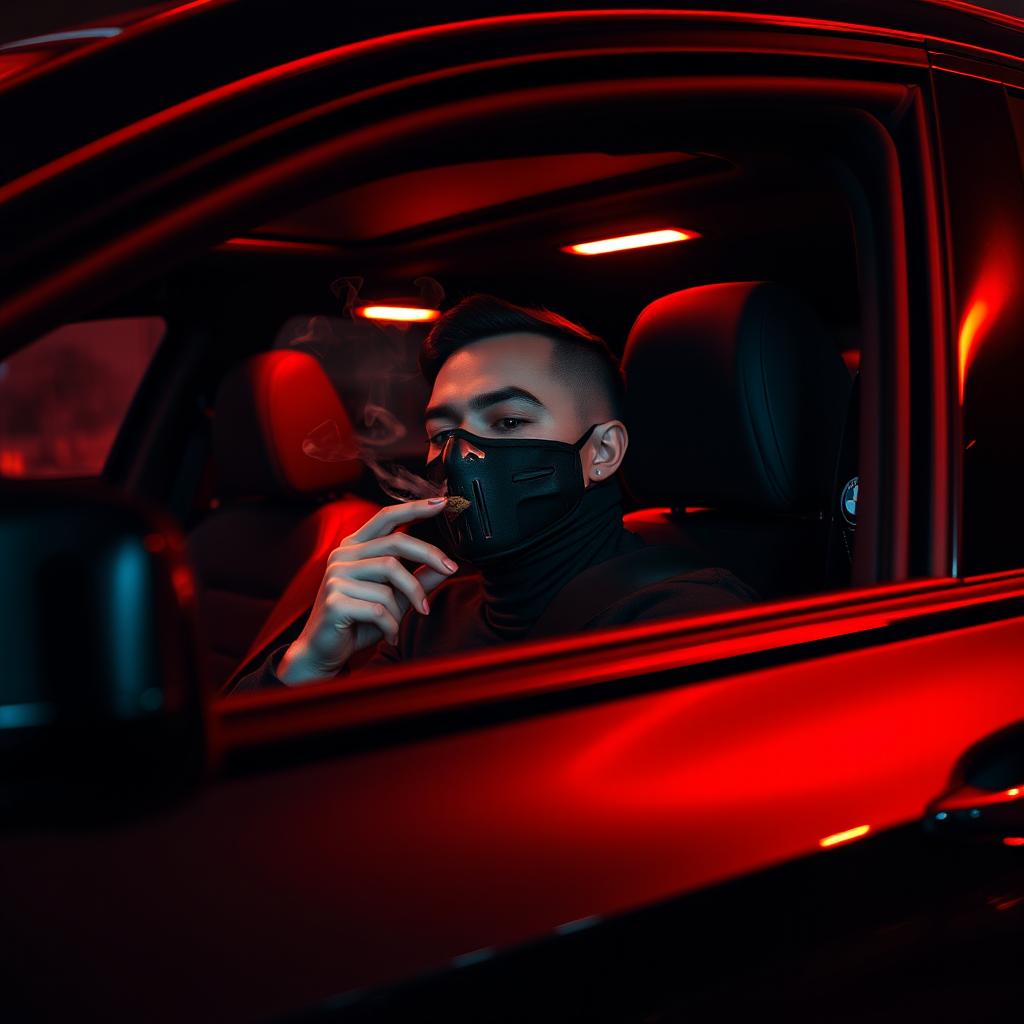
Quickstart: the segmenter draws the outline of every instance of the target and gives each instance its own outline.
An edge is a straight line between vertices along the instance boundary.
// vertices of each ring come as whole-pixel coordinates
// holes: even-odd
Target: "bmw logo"
[[[840,501],[840,509],[845,522],[852,528],[856,528],[856,518],[859,487],[859,476],[853,476],[846,484],[843,489]]]

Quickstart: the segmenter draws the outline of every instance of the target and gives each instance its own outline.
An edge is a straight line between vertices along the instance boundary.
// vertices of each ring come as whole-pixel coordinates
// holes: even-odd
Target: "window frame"
[[[170,207],[153,210],[151,218],[80,254],[0,310],[0,321],[14,334],[39,315],[40,299],[57,297],[68,307],[84,302],[87,285],[98,302],[113,286],[120,272],[171,265],[181,253],[224,238],[226,225],[271,214],[304,183],[317,181],[342,162],[349,165],[378,156],[386,131],[433,133],[446,126],[440,107],[405,112],[390,125],[377,121],[283,155],[241,178],[203,184]],[[681,653],[725,642],[728,659],[768,653],[775,664],[789,651],[794,658],[842,635],[872,642],[892,601],[914,602],[924,595],[934,595],[936,610],[946,607],[948,582],[939,575],[918,583],[892,583],[867,590],[820,595],[794,602],[774,602],[719,616],[700,616],[682,623],[653,624],[534,645],[517,658],[516,669],[533,664],[568,673],[581,655],[615,650],[622,650],[617,679],[634,685],[643,657],[668,644],[670,654],[657,676],[681,667]],[[854,77],[880,46],[891,77],[919,79],[924,60],[921,49],[838,38],[823,47],[821,35],[780,34],[758,38],[757,51],[780,64],[777,76],[760,78],[761,85],[790,95],[851,106],[864,111],[904,90],[902,85]],[[878,445],[890,425],[897,438],[895,464],[885,468],[899,496],[893,503],[896,520],[879,527],[882,538],[900,534],[888,555],[895,577],[905,576],[909,507],[899,468],[910,447],[904,395],[909,393],[906,342],[908,309],[894,300],[887,327],[893,338],[892,392],[884,398],[892,416],[891,425],[880,416],[863,416],[870,445]],[[271,709],[283,719],[313,727],[309,714],[341,695],[351,702],[352,694],[343,683],[239,700],[233,711],[221,710],[225,723],[258,722],[266,730]],[[448,700],[465,675],[489,663],[484,655],[463,655],[376,674],[366,689],[389,698],[399,693],[402,679],[411,687],[447,685]],[[896,194],[891,212],[897,265],[888,286],[897,299],[904,281],[902,197]],[[681,92],[703,93],[723,80],[690,75],[673,80]],[[715,56],[727,62],[738,54],[727,31],[716,34]],[[712,678],[723,670],[723,656],[705,656],[693,664],[706,666],[699,678]],[[889,172],[899,171],[899,154],[890,139],[886,148]],[[750,88],[750,80],[734,77],[723,86],[736,94]],[[574,687],[578,693],[597,692],[590,676]],[[515,93],[502,95],[500,103],[520,105],[525,99]],[[486,98],[496,110],[495,97],[477,96],[464,104],[480,106]],[[629,82],[635,96],[643,96],[644,82]],[[823,79],[821,61],[823,49],[831,60]],[[559,89],[585,91],[594,87],[561,84]],[[689,42],[692,49],[708,48],[707,40]],[[919,112],[914,125],[922,132],[925,117]],[[472,702],[485,703],[493,698],[482,692]],[[881,486],[875,499],[880,506],[886,501]],[[818,618],[818,626],[802,620],[805,614]],[[315,717],[321,727],[334,716]],[[493,655],[507,663],[508,651]]]

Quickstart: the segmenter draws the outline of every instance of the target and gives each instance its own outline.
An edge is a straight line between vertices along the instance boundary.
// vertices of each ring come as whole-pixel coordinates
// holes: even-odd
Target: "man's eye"
[[[446,429],[429,436],[428,439],[429,443],[436,446],[442,445],[447,438],[452,434],[453,430],[451,429]]]
[[[511,432],[517,429],[527,421],[521,418],[513,417],[504,417],[497,420],[493,425],[495,430],[502,432]]]

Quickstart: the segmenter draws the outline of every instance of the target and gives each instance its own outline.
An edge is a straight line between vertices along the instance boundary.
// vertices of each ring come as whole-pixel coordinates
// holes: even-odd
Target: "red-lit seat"
[[[630,494],[645,507],[626,516],[626,526],[652,543],[676,545],[692,553],[695,563],[726,567],[765,598],[815,591],[825,586],[826,549],[837,456],[850,389],[850,376],[839,351],[811,311],[791,290],[765,282],[733,282],[692,288],[668,295],[646,306],[630,333],[622,363],[627,380],[630,442],[624,473]]]
[[[198,603],[208,674],[213,685],[221,685],[242,661],[259,634],[273,634],[287,627],[291,608],[311,607],[328,553],[380,507],[347,492],[361,472],[360,462],[317,459],[303,452],[303,440],[320,425],[334,420],[343,449],[352,438],[351,426],[341,402],[319,363],[310,355],[293,351],[277,351],[252,357],[230,371],[221,384],[215,404],[213,443],[218,507],[189,535],[189,547],[198,582]]]

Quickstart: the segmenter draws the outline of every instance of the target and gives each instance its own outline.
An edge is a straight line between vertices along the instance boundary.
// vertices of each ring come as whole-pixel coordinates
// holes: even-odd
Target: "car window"
[[[55,329],[0,363],[0,476],[11,478],[55,478],[98,477],[143,375],[165,333],[165,323],[160,317],[134,317],[70,323]]]
[[[245,402],[217,402],[222,437],[238,436],[240,457],[266,436],[272,459],[288,458],[299,475],[311,459],[339,514],[362,517],[340,532],[345,541],[372,516],[354,497],[376,505],[447,495],[444,517],[389,517],[448,557],[457,576],[432,580],[429,600],[391,613],[391,629],[345,655],[352,670],[384,668],[396,662],[468,650],[518,635],[528,639],[692,613],[735,610],[750,603],[849,587],[853,573],[861,460],[855,411],[859,392],[875,389],[875,361],[855,391],[863,339],[876,337],[871,309],[861,303],[858,233],[867,233],[842,176],[799,147],[800,135],[784,150],[729,150],[744,174],[722,159],[668,161],[641,179],[608,182],[599,205],[588,192],[564,196],[564,174],[510,234],[503,207],[474,209],[457,242],[434,242],[430,265],[413,259],[419,247],[451,224],[429,220],[436,203],[477,179],[465,163],[440,164],[409,194],[403,231],[369,239],[342,262],[294,247],[329,242],[342,253],[356,227],[373,227],[373,210],[397,216],[391,190],[361,186],[357,203],[346,191],[252,228],[220,247],[222,263],[246,268],[246,323],[264,307],[275,310],[271,328],[228,372],[228,395],[238,397],[240,382],[253,393]],[[557,478],[553,444],[581,450],[588,424],[621,417],[603,414],[574,424],[592,377],[533,372],[542,359],[523,325],[544,312],[548,331],[574,329],[604,340],[628,381],[621,416],[629,432],[629,456],[577,497],[575,465]],[[267,687],[300,633],[321,635],[317,592],[325,570],[319,562],[309,572],[309,591],[260,612],[257,631],[232,612],[242,643],[225,658],[224,621],[217,621],[216,673],[229,692],[245,693]],[[781,464],[764,467],[737,425],[735,362],[766,379],[761,392],[783,430],[774,437]],[[441,379],[421,350],[431,327],[483,322],[483,337],[516,337]],[[201,593],[224,590],[222,524],[235,513],[227,492],[193,544]],[[358,552],[331,562],[332,588],[363,615],[352,593],[390,596],[387,587],[363,587]],[[262,406],[272,378],[281,415],[258,431],[234,429],[228,415]],[[530,550],[536,534],[549,545],[537,551],[533,578],[500,582],[510,554]],[[258,499],[269,507],[276,493],[248,480],[238,516],[255,519]],[[507,398],[473,401],[525,390],[538,413]],[[294,289],[293,316],[280,318],[286,287]],[[391,545],[391,524],[368,539]],[[203,545],[206,536],[217,536],[216,561]],[[303,504],[292,494],[291,516],[300,521]],[[438,439],[463,434],[441,455]],[[651,230],[623,234],[622,222]],[[302,677],[330,675],[317,665]],[[554,153],[543,166],[562,168]]]
[[[664,160],[593,181],[588,154],[623,142],[612,118],[564,138],[563,118],[547,113],[544,160],[511,197],[526,157],[479,143],[470,119],[451,147],[393,154],[385,146],[367,167],[297,192],[291,213],[275,202],[275,219],[235,226],[211,252],[174,274],[173,295],[186,295],[181,317],[202,310],[196,335],[210,341],[177,399],[166,404],[189,423],[169,424],[147,458],[166,466],[176,443],[191,466],[160,486],[177,494],[195,480],[195,491],[212,497],[187,527],[202,620],[219,684],[280,654],[310,620],[326,573],[346,565],[344,580],[330,580],[351,619],[340,627],[323,617],[328,640],[371,612],[390,630],[362,630],[343,658],[351,669],[461,652],[507,639],[528,639],[736,608],[888,579],[884,558],[860,559],[888,529],[870,503],[882,492],[878,440],[886,433],[857,430],[857,393],[878,423],[889,277],[875,242],[903,229],[879,189],[865,190],[888,166],[859,119],[830,109],[810,113],[836,136],[825,160],[798,104],[772,101],[780,121],[767,138],[756,131],[762,110],[736,105],[709,125],[698,104],[689,128],[701,156],[666,148]],[[484,319],[483,336],[505,339],[485,368],[461,359],[462,377],[442,382],[428,446],[423,404],[437,373],[421,380],[415,363],[429,324],[465,301],[486,298],[512,305],[519,321]],[[599,390],[605,363],[596,356],[580,373],[571,358],[555,359],[524,311],[620,360],[627,383],[623,416]],[[432,509],[385,514],[380,528],[351,556],[327,558],[375,517],[381,504],[444,496]],[[476,568],[490,559],[500,568],[531,569],[492,598]],[[444,198],[466,195],[486,174],[503,186],[454,211]],[[666,98],[636,112],[660,144]],[[396,167],[431,172],[398,193],[389,183]],[[430,599],[422,599],[411,569],[459,575],[430,577]],[[550,599],[581,579],[589,600]],[[304,680],[327,676],[337,665],[310,662]]]

